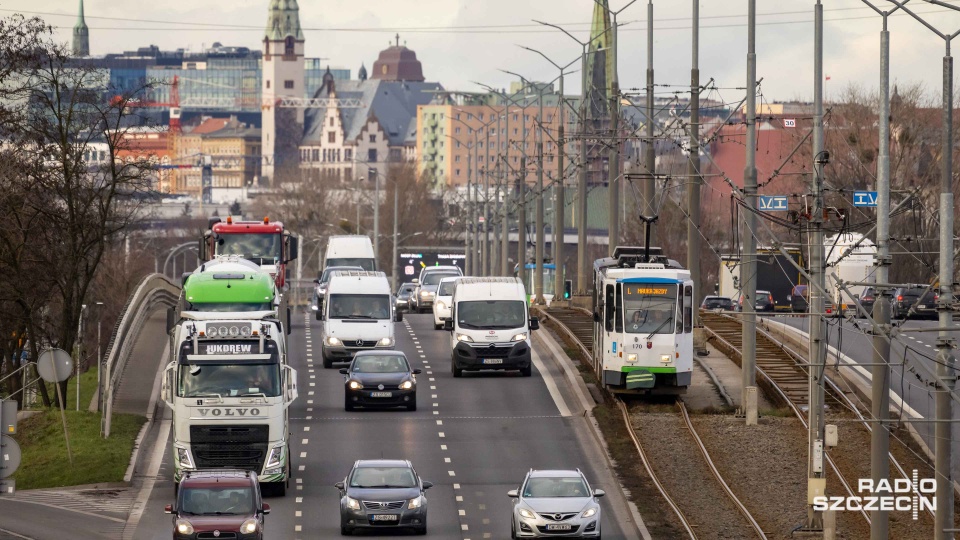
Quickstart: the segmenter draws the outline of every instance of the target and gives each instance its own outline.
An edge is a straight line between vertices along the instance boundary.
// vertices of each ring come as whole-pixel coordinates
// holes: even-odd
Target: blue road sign
[[[788,200],[787,196],[759,196],[759,209],[762,211],[788,211]]]
[[[877,207],[877,191],[855,191],[853,197],[853,205],[856,207]]]

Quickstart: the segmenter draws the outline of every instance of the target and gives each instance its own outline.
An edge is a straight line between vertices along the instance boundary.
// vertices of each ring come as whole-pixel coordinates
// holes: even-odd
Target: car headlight
[[[312,305],[311,308],[314,311],[318,311],[318,306],[314,305]]]
[[[456,339],[461,342],[472,342],[474,341],[469,335],[463,334],[459,334],[459,332],[456,336]]]
[[[387,347],[391,346],[395,343],[394,342],[393,338],[389,337],[384,337],[379,340],[377,346],[383,347]]]
[[[529,519],[535,519],[536,515],[531,511],[524,508],[520,508],[519,511],[520,516]]]
[[[427,291],[421,291],[420,294],[421,297],[425,298],[429,296],[429,292]]]
[[[336,337],[332,336],[326,338],[327,345],[334,346],[339,346],[342,344],[340,340]]]
[[[283,457],[283,452],[284,446],[276,446],[272,448],[267,460],[266,465],[267,469],[280,467],[282,463]]]
[[[588,518],[593,516],[597,514],[597,510],[595,507],[593,508],[588,509],[582,513],[582,517],[584,518]]]
[[[628,362],[636,362],[638,359],[638,355],[634,353],[630,353],[632,354],[628,354]]]
[[[351,380],[348,384],[349,388],[354,390],[358,390],[363,388],[363,386],[360,382],[355,380]]]
[[[176,528],[178,533],[184,535],[191,535],[194,533],[194,529],[191,523],[184,519],[178,519],[176,523]]]
[[[346,504],[349,509],[354,510],[360,510],[360,505],[359,501],[350,497],[346,497]]]
[[[255,533],[258,529],[259,525],[258,521],[254,518],[250,518],[245,521],[241,526],[240,531],[243,534],[250,534]]]
[[[177,455],[182,468],[187,469],[194,469],[195,467],[192,458],[188,449],[180,447],[176,447]]]
[[[408,509],[412,509],[411,510],[419,508],[422,506],[422,499],[421,497],[417,497],[409,500]]]
[[[444,303],[445,302],[440,301],[438,303],[437,301],[436,307],[439,309],[445,309],[446,307]]]
[[[527,333],[523,332],[525,333],[520,333],[513,336],[511,340],[512,341],[516,342],[521,341],[525,341],[527,338]]]
[[[399,389],[403,390],[407,390],[412,389],[414,385],[413,381],[407,380],[409,381],[405,381],[399,385]]]

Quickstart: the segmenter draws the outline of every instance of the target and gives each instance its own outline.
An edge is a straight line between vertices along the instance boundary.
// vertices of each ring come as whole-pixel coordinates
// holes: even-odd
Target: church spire
[[[300,23],[299,14],[299,8],[296,0],[271,0],[267,25],[265,31],[265,39],[273,41],[283,41],[288,37],[292,37],[298,41],[303,41],[304,37]]]
[[[77,22],[73,28],[73,38],[72,51],[74,56],[80,57],[89,56],[89,30],[85,22],[84,13],[84,7],[83,0],[79,1],[79,10]]]

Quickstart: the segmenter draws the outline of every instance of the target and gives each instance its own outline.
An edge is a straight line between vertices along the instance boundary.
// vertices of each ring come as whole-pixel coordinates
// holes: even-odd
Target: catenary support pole
[[[640,212],[647,217],[653,217],[656,213],[656,157],[654,135],[655,122],[654,103],[654,79],[653,52],[653,29],[654,11],[653,0],[649,0],[647,10],[647,58],[646,81],[646,117],[645,174],[643,184],[643,206]],[[656,244],[656,232],[653,222],[647,222],[646,226],[650,228],[650,243]]]
[[[537,187],[535,217],[536,236],[535,257],[535,278],[534,282],[535,294],[535,303],[544,304],[544,281],[543,283],[545,247],[544,199],[546,195],[544,188],[544,165],[543,144],[544,134],[543,101],[543,88],[540,88],[538,99],[538,123],[539,129],[537,141]]]
[[[562,298],[564,289],[565,272],[564,255],[565,221],[565,178],[564,161],[566,141],[565,136],[565,112],[566,104],[564,90],[564,74],[562,69],[559,81],[558,121],[557,152],[557,179],[555,183],[553,240],[554,244],[554,263],[556,267],[554,292],[556,298]]]
[[[756,285],[756,217],[754,213],[757,207],[756,132],[756,0],[748,0],[748,30],[746,124],[746,164],[744,172],[744,195],[743,208],[740,212],[742,219],[740,277],[743,315],[742,336],[742,397],[743,411],[747,419],[756,418],[755,411],[750,410],[757,404],[751,402],[748,389],[756,386],[756,314],[755,307]]]
[[[520,155],[520,168],[516,194],[518,240],[517,253],[517,274],[525,288],[529,281],[527,278],[527,272],[525,268],[526,260],[526,199],[527,195],[526,174],[526,156]],[[528,295],[532,294],[532,291],[527,291]]]
[[[495,170],[496,178],[496,184],[493,214],[492,213],[493,221],[488,226],[492,228],[493,238],[493,248],[491,251],[491,266],[489,276],[500,276],[500,259],[502,252],[501,247],[500,230],[498,226],[500,218],[502,207],[501,189],[503,185],[502,156],[502,120],[504,115],[503,111],[499,111],[497,118],[497,130],[496,139],[497,149],[494,155],[496,162]]]
[[[399,222],[398,199],[399,188],[395,177],[393,188],[394,193],[393,202],[393,232],[392,274],[392,290],[396,293],[398,290],[399,267],[398,269],[398,253],[399,249],[398,242],[398,226]]]
[[[464,275],[472,275],[472,266],[473,262],[471,225],[472,207],[470,168],[468,153],[466,192],[464,226],[464,244],[465,248],[464,267],[463,269]]]
[[[368,172],[373,176],[375,184],[374,215],[373,233],[374,245],[374,255],[377,266],[379,267],[380,263],[379,254],[379,240],[380,236],[379,221],[380,196],[379,175],[377,169],[370,168]]]
[[[587,147],[587,101],[589,96],[587,86],[587,47],[584,43],[581,66],[582,78],[579,126],[580,156],[580,167],[577,194],[577,204],[576,221],[578,228],[578,255],[577,278],[577,295],[585,296],[587,292],[588,257],[587,252],[587,232],[588,228],[587,205],[588,156]]]
[[[701,166],[699,148],[699,96],[700,92],[699,69],[699,0],[692,0],[692,59],[691,76],[689,152],[687,188],[687,205],[690,218],[687,224],[687,264],[694,286],[694,305],[699,305],[698,297],[702,295],[701,287],[700,256],[701,185],[702,181],[700,172]],[[694,326],[699,326],[699,310],[694,309]]]
[[[476,132],[474,132],[473,165],[473,202],[471,216],[471,225],[473,232],[473,267],[470,275],[477,276],[481,276],[480,264],[482,259],[481,250],[480,225],[479,221],[481,200],[481,196],[479,186],[479,179],[480,169],[478,163],[478,140]]]
[[[887,28],[887,12],[883,12],[883,28],[880,34],[880,87],[879,148],[877,178],[878,182],[877,224],[876,243],[877,248],[875,277],[877,283],[889,283],[890,189],[890,122],[889,71],[890,65],[889,32]],[[873,340],[873,354],[871,370],[871,414],[879,423],[875,425],[871,433],[871,477],[875,485],[889,478],[889,378],[890,344],[885,335],[874,335]],[[876,289],[873,311],[874,320],[885,333],[890,330],[890,289]],[[889,533],[889,512],[877,509],[871,513],[871,540],[887,540]]]
[[[489,127],[485,124],[482,129],[484,130],[484,151],[483,184],[483,213],[481,253],[481,259],[480,276],[490,276],[490,252],[491,244],[489,224],[490,217],[489,206],[490,202],[489,179],[489,172],[490,154],[489,145],[490,141],[489,136]]]
[[[510,163],[509,159],[510,141],[510,112],[509,101],[506,101],[505,130],[505,146],[503,149],[503,165],[502,172],[504,191],[504,197],[503,212],[501,226],[502,230],[501,259],[500,276],[509,276],[509,251],[510,243],[509,239],[510,223],[509,217],[510,213],[510,175]]]
[[[613,252],[619,241],[619,225],[618,198],[620,174],[620,145],[618,129],[620,96],[619,91],[619,84],[617,72],[617,42],[618,31],[615,12],[613,14],[611,37],[611,50],[613,70],[609,91],[609,110],[611,125],[611,138],[608,161],[608,256],[613,256]]]

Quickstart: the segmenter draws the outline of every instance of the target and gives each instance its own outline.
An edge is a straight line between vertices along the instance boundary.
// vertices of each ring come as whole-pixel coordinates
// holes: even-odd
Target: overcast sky
[[[327,58],[332,66],[350,68],[354,77],[362,61],[369,67],[398,31],[401,41],[416,52],[428,81],[440,81],[447,89],[480,90],[471,80],[506,88],[512,77],[497,70],[506,69],[540,81],[554,78],[559,73],[536,54],[517,48],[517,44],[539,49],[562,65],[579,56],[581,47],[561,32],[534,24],[532,18],[562,25],[585,41],[593,8],[592,0],[300,0],[300,16],[305,35],[307,56]],[[197,51],[219,40],[222,44],[260,48],[269,0],[86,0],[86,18],[90,31],[91,54],[98,55],[154,44],[164,49],[186,48]],[[762,91],[765,100],[811,99],[813,82],[813,0],[763,0],[758,3],[758,77],[763,78]],[[879,78],[879,34],[882,19],[859,0],[827,0],[825,8],[825,75],[831,76],[826,87],[828,96],[853,83],[876,89]],[[721,89],[710,97],[738,102],[745,84],[747,0],[701,0],[701,81],[714,78]],[[940,89],[944,41],[905,14],[898,13],[889,17],[892,43],[891,75],[894,81],[924,83],[933,94]],[[660,94],[689,84],[691,1],[687,0],[655,0],[654,61],[657,83],[678,86],[658,88]],[[622,89],[643,86],[646,66],[646,0],[639,0],[619,15],[620,29],[619,70]],[[10,0],[1,4],[2,14],[38,12],[57,29],[57,38],[69,42],[79,0]],[[960,14],[916,0],[908,4],[947,33],[960,29]],[[579,92],[579,73],[568,78],[567,93]],[[613,10],[626,5],[629,0],[609,0]],[[876,5],[893,6],[885,0],[873,0]]]

